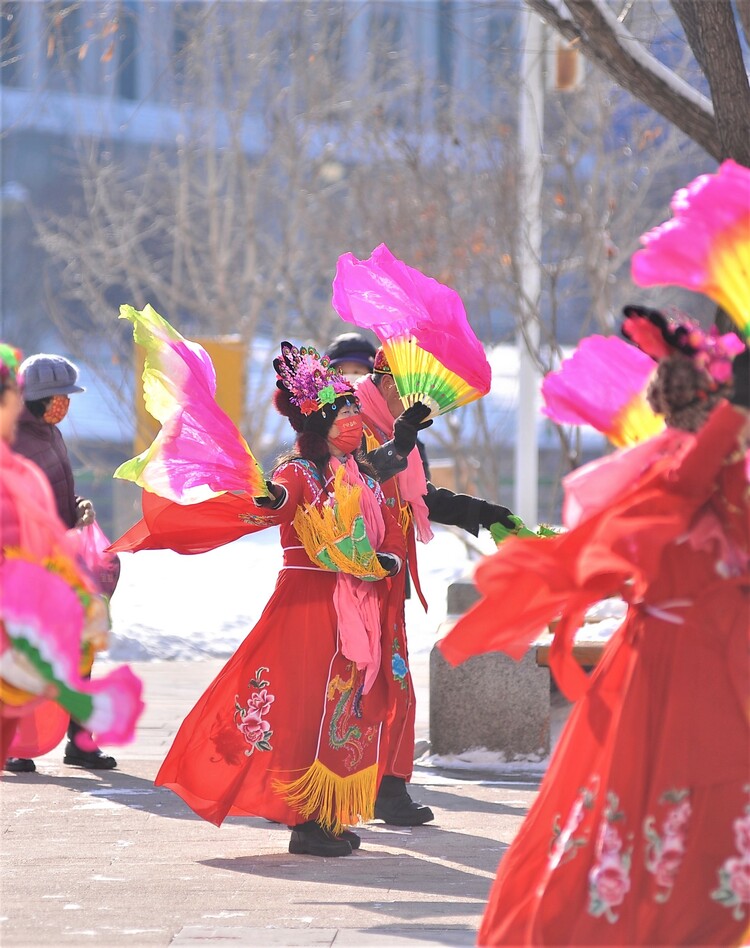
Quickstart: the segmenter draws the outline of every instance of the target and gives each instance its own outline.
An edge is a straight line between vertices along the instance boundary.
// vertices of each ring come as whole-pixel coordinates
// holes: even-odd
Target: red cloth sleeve
[[[657,572],[664,546],[686,531],[697,508],[709,499],[726,458],[734,448],[746,417],[727,403],[720,404],[680,459],[661,458],[639,481],[629,487],[607,507],[594,514],[567,533],[551,539],[512,538],[479,565],[474,579],[483,599],[465,615],[438,645],[447,660],[455,665],[475,654],[500,650],[519,660],[552,618],[562,614],[561,633],[567,641],[552,644],[558,654],[563,646],[570,652],[574,621],[588,605],[617,592],[628,578],[647,579]]]
[[[198,504],[181,505],[144,490],[142,497],[143,518],[109,547],[112,552],[133,552],[150,549],[171,549],[182,554],[196,554],[208,551],[268,527],[288,522],[293,518],[304,489],[304,481],[297,465],[290,464],[285,466],[273,482],[285,488],[286,496],[280,508],[275,510],[265,506],[258,506],[249,495],[226,493]]]

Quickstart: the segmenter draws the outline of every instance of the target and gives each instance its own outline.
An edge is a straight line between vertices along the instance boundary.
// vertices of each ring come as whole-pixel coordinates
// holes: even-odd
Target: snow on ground
[[[186,557],[170,551],[148,551],[121,555],[121,578],[112,602],[112,643],[107,657],[120,661],[167,659],[204,659],[230,656],[256,623],[273,590],[282,559],[277,528],[273,528],[207,553]],[[435,538],[427,545],[419,545],[418,560],[423,589],[430,608],[427,616],[416,597],[407,602],[406,619],[411,655],[429,652],[436,639],[437,626],[445,619],[447,586],[454,580],[469,575],[474,565],[465,544],[451,531],[435,528]],[[494,548],[488,537],[488,552]]]
[[[171,551],[150,551],[121,555],[121,579],[111,605],[113,624],[111,646],[106,657],[119,661],[228,658],[254,626],[272,593],[282,560],[277,528],[272,528],[211,552],[195,556],[182,556]],[[427,545],[418,544],[419,573],[430,610],[426,615],[416,596],[406,602],[406,622],[411,659],[426,662],[446,614],[447,587],[455,580],[470,577],[481,551],[489,553],[496,549],[487,533],[467,546],[451,529],[434,526],[435,538]],[[544,772],[550,759],[536,754],[520,755],[509,761],[503,754],[477,747],[459,755],[433,756],[427,750],[418,761],[421,768],[463,772],[468,780],[473,773],[523,780],[537,780]],[[607,639],[621,622],[627,606],[620,600],[610,599],[592,607],[580,632],[586,640]],[[554,741],[567,715],[567,706],[552,708],[551,728]]]

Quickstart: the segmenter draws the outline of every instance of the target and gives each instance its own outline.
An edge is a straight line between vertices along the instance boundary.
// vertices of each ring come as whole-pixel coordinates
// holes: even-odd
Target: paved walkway
[[[533,783],[504,781],[417,768],[413,796],[432,807],[437,819],[430,826],[400,830],[375,822],[361,828],[362,850],[341,860],[288,855],[288,829],[259,819],[230,818],[220,830],[200,820],[171,792],[153,787],[152,781],[181,720],[221,665],[221,661],[134,663],[145,684],[147,707],[135,743],[118,751],[119,769],[105,774],[63,766],[61,748],[39,760],[37,774],[4,774],[0,786],[0,822],[2,829],[0,900],[0,942],[3,946],[114,945],[174,945],[180,948],[217,943],[250,946],[411,946],[472,944],[499,857],[515,834],[536,790]],[[418,738],[427,736],[426,666],[416,670],[419,702]]]

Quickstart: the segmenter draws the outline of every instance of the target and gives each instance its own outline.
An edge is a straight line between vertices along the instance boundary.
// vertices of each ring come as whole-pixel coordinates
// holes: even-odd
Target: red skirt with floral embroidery
[[[371,817],[378,777],[382,775],[385,757],[383,722],[386,717],[388,681],[381,673],[367,695],[362,693],[363,674],[338,649],[337,618],[332,602],[336,574],[314,569],[284,569],[261,619],[185,719],[154,782],[177,792],[198,815],[219,826],[227,815],[255,815],[291,825],[315,818],[335,826]],[[377,586],[383,613],[383,649],[387,655],[394,627],[402,625],[403,600],[389,595],[386,580]],[[366,783],[357,782],[366,773]]]
[[[730,945],[739,943],[750,919],[750,737],[746,713],[750,686],[747,656],[750,604],[747,582],[717,581],[711,557],[677,546],[667,551],[659,580],[649,591],[651,606],[631,606],[627,620],[610,643],[586,693],[574,707],[532,809],[500,865],[479,934],[480,945]]]

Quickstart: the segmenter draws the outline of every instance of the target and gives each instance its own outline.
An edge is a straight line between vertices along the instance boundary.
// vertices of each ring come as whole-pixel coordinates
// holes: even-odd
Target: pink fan
[[[649,356],[618,338],[594,335],[581,340],[573,356],[564,361],[560,369],[547,375],[542,385],[542,393],[545,404],[541,411],[558,424],[588,425],[605,434],[616,447],[634,444],[661,431],[664,426],[663,417],[654,413],[645,399],[645,390],[657,364]]]
[[[38,695],[53,699],[103,743],[124,744],[133,739],[136,723],[144,707],[141,697],[142,683],[127,666],[123,666],[94,681],[82,679],[79,674],[84,610],[76,591],[61,576],[36,563],[9,557],[0,566],[0,627],[4,632],[0,649],[0,676],[8,684],[31,696]]]
[[[675,193],[671,203],[673,217],[641,237],[643,248],[632,257],[632,281],[641,286],[672,284],[705,294],[724,308],[734,321],[746,340],[750,340],[750,169],[728,159],[721,165],[716,174],[699,176],[688,185]]]
[[[380,244],[368,260],[360,261],[350,252],[339,257],[333,288],[332,306],[343,320],[373,331],[381,342],[404,406],[420,401],[430,406],[432,415],[441,414],[484,396],[490,389],[491,371],[482,346],[468,323],[463,303],[456,291],[408,266],[393,256],[385,244]]]

